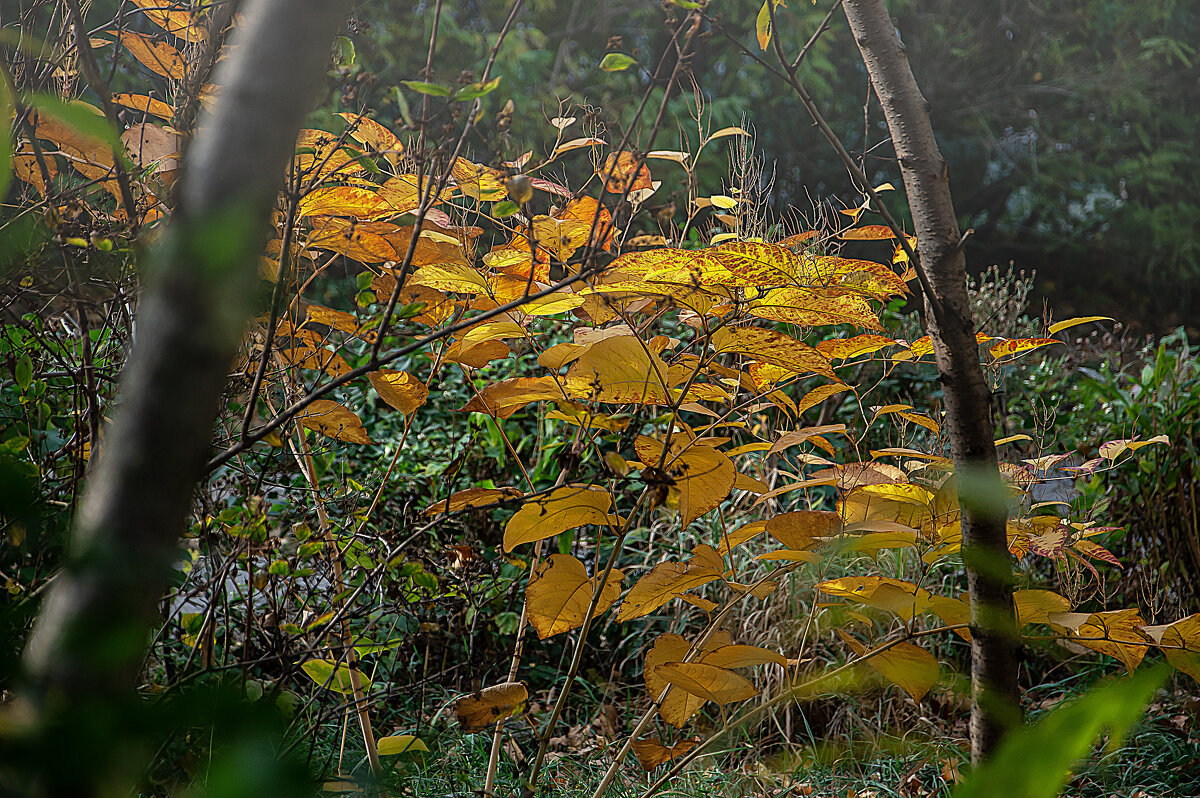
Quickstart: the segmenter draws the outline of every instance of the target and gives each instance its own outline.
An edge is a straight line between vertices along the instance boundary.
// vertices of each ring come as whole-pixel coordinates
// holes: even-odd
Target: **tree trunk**
[[[248,0],[231,52],[215,73],[220,92],[213,114],[203,119],[185,160],[178,205],[162,246],[150,257],[133,350],[125,370],[114,421],[105,435],[76,518],[69,559],[51,587],[26,649],[25,717],[37,728],[65,722],[78,708],[131,695],[157,605],[164,592],[209,450],[222,388],[253,304],[258,256],[266,242],[270,216],[300,127],[328,60],[330,43],[350,4],[325,0]],[[75,774],[70,791],[94,791],[100,774]],[[47,790],[63,792],[65,772]]]
[[[919,258],[929,276],[936,302],[927,303],[931,337],[943,391],[947,425],[956,471],[962,516],[963,554],[967,571],[971,610],[972,717],[971,722],[972,761],[978,763],[993,753],[1006,730],[1021,721],[1017,672],[1019,644],[1012,602],[1012,566],[1007,544],[1005,490],[997,467],[990,393],[978,356],[978,347],[966,285],[965,259],[949,189],[948,169],[934,138],[927,105],[912,74],[902,42],[881,0],[845,0],[843,7],[886,118],[900,166],[914,222]]]

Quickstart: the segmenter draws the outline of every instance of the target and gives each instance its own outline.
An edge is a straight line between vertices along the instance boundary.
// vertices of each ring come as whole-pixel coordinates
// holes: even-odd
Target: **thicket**
[[[881,731],[933,716],[927,743],[962,717],[971,618],[962,570],[959,488],[942,425],[941,390],[915,304],[914,238],[879,221],[878,183],[843,208],[821,200],[782,219],[769,208],[770,177],[750,124],[716,127],[703,87],[689,85],[690,41],[712,21],[692,2],[667,8],[670,38],[655,61],[613,50],[598,63],[599,80],[641,73],[651,86],[630,118],[570,104],[514,134],[515,104],[493,67],[508,38],[502,32],[480,72],[449,83],[429,69],[396,87],[408,125],[380,124],[353,96],[365,35],[337,39],[329,77],[343,88],[300,134],[259,267],[259,312],[231,368],[205,479],[141,671],[141,706],[113,723],[157,753],[141,781],[146,792],[172,792],[194,779],[215,790],[256,761],[245,749],[215,769],[200,767],[248,716],[271,728],[333,790],[374,788],[465,734],[489,735],[476,786],[490,794],[502,765],[528,790],[566,789],[571,756],[603,755],[607,769],[588,790],[632,789],[628,755],[653,776],[648,795],[739,734],[779,747],[851,736],[869,698],[888,695],[871,721]],[[5,688],[15,687],[20,645],[61,560],[77,496],[118,400],[119,373],[138,336],[139,269],[172,212],[176,175],[200,107],[221,97],[206,81],[230,17],[222,6],[199,11],[138,0],[91,36],[21,42],[7,60],[12,152],[5,220],[3,467]],[[1196,553],[1191,475],[1197,401],[1195,359],[1184,336],[1127,356],[1078,333],[1111,319],[1028,317],[1029,281],[997,270],[973,286],[981,359],[1002,406],[997,433],[1026,689],[1042,691],[1066,649],[1099,654],[1133,672],[1153,650],[1190,678],[1200,678],[1200,615],[1186,615],[1197,588],[1168,563]],[[1138,506],[1155,508],[1154,534],[1120,552],[1120,525]],[[101,744],[87,762],[98,774],[122,771]],[[765,58],[774,11],[764,6],[755,31]],[[1123,567],[1139,575],[1115,595],[1104,588]],[[54,28],[33,9],[25,31],[42,34]],[[958,759],[949,754],[937,779],[958,781]],[[249,698],[259,715],[211,696]],[[12,723],[13,751],[34,751]],[[169,713],[204,719],[172,729]],[[667,175],[684,191],[662,196]],[[104,68],[83,80],[91,56]],[[66,772],[65,785],[96,777]]]

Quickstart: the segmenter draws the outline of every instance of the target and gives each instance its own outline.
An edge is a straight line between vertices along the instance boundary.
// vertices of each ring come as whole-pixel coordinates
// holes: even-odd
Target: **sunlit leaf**
[[[816,589],[827,594],[845,598],[868,605],[881,610],[894,613],[909,622],[918,614],[930,608],[932,596],[929,591],[910,582],[886,577],[874,576],[853,576],[819,582]]]
[[[153,115],[165,121],[171,121],[174,115],[174,111],[171,106],[166,103],[146,95],[124,93],[112,94],[112,101],[117,104]]]
[[[575,399],[622,403],[633,403],[655,405],[667,403],[670,397],[669,369],[662,359],[635,336],[616,336],[599,341],[586,350],[570,368],[565,379],[568,394]]]
[[[1062,344],[1062,342],[1051,338],[1024,338],[1022,339],[1012,339],[1000,341],[990,347],[989,351],[995,361],[1003,358],[1013,356],[1054,344]]]
[[[1048,329],[1048,334],[1053,335],[1065,329],[1089,323],[1101,321],[1113,321],[1112,317],[1096,316],[1087,316],[1068,319],[1052,324]]]

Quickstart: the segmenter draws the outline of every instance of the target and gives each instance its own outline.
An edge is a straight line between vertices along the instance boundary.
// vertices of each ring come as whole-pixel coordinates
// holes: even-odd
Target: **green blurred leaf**
[[[484,96],[495,90],[500,85],[501,77],[497,77],[486,82],[479,82],[470,84],[455,92],[452,98],[457,101],[467,101],[476,99]]]
[[[339,36],[334,39],[332,47],[333,59],[333,63],[335,67],[346,68],[353,66],[356,61],[356,50],[353,41],[347,37],[343,36]]]
[[[22,353],[16,364],[14,372],[15,381],[22,391],[27,390],[32,382],[33,372],[33,366],[32,361],[28,353]]]
[[[997,795],[1007,798],[1054,798],[1068,780],[1071,767],[1089,752],[1098,735],[1107,728],[1110,748],[1117,747],[1127,731],[1140,717],[1169,671],[1161,667],[1144,671],[1115,681],[1052,711],[1036,725],[1013,732],[992,759],[971,774],[954,793],[954,798],[990,798]]]
[[[449,88],[431,83],[419,81],[401,81],[401,83],[416,92],[430,96],[443,97],[450,97],[452,92]]]
[[[611,72],[622,71],[638,63],[636,59],[621,53],[612,52],[605,55],[599,65],[600,70]]]

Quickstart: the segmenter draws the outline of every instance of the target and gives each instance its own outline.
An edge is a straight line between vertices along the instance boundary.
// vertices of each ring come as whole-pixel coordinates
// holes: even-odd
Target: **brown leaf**
[[[524,712],[528,699],[527,689],[521,682],[509,682],[492,686],[457,700],[454,705],[454,710],[463,732],[478,732],[489,728],[498,721]]]

